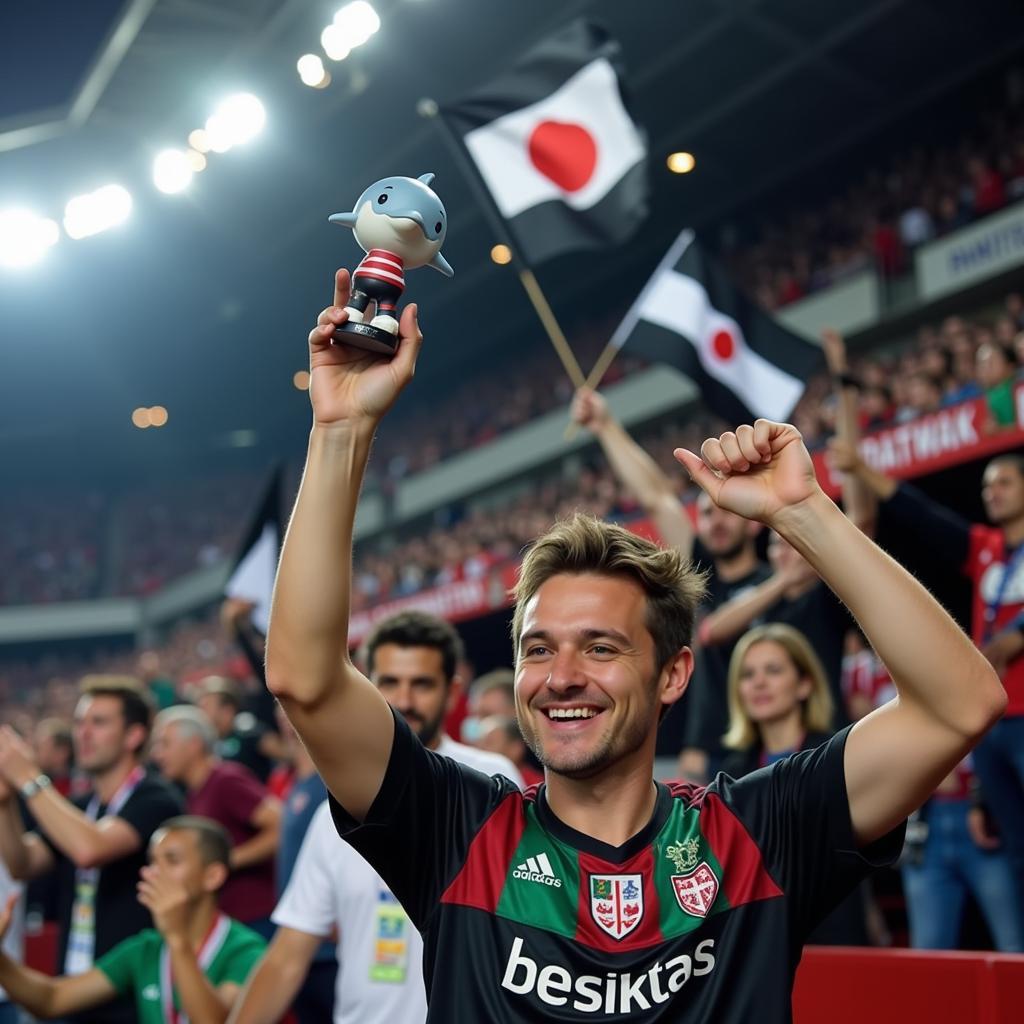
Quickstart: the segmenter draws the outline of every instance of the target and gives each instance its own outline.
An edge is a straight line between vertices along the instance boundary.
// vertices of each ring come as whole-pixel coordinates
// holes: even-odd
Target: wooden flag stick
[[[444,142],[463,173],[475,196],[482,211],[498,241],[509,249],[519,279],[530,300],[539,319],[574,388],[583,387],[585,380],[582,370],[532,270],[523,260],[510,236],[510,231],[479,175],[476,167],[466,154],[460,141],[440,111],[436,101],[424,98],[417,104],[417,112],[423,117],[436,123]]]
[[[518,272],[519,278],[563,366],[573,385],[577,389],[585,385],[583,372],[552,310],[531,269],[523,265]]]
[[[610,340],[604,348],[586,380],[582,386],[591,390],[596,390],[621,347]],[[574,440],[579,431],[579,427],[576,423],[571,421],[567,426],[562,437],[566,441]]]

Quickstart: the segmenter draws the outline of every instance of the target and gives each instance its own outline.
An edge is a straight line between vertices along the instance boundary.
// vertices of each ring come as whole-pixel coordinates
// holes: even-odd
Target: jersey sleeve
[[[871,845],[858,849],[851,820],[843,759],[849,726],[816,749],[800,752],[738,780],[718,778],[724,800],[743,822],[764,858],[765,865],[791,905],[795,929],[794,938],[802,942],[810,932],[872,869],[893,864],[902,849],[905,822]]]
[[[272,923],[319,937],[327,937],[336,923],[333,902],[324,896],[335,891],[331,867],[339,860],[357,855],[340,841],[335,831],[328,805],[324,802],[315,812],[303,841],[287,886],[272,915]]]
[[[337,831],[377,871],[420,931],[465,860],[472,840],[488,817],[503,800],[521,797],[514,784],[502,776],[488,776],[424,748],[402,717],[394,714],[395,726],[393,745],[384,780],[364,822],[359,823],[329,794],[329,805]]]
[[[134,989],[135,979],[140,976],[142,964],[147,954],[147,946],[152,945],[154,933],[151,929],[147,929],[117,944],[105,954],[96,960],[94,966],[104,974],[119,995],[130,993]]]

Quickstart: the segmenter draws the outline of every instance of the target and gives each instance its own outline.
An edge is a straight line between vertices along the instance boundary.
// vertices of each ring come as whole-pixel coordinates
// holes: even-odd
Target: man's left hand
[[[188,893],[181,884],[164,876],[152,864],[142,867],[137,887],[139,902],[150,911],[156,928],[166,941],[187,938],[188,932]]]
[[[753,426],[745,425],[703,443],[700,457],[684,449],[676,449],[674,455],[718,507],[769,525],[781,511],[793,508],[820,492],[812,462],[799,432],[790,425],[759,418]]]

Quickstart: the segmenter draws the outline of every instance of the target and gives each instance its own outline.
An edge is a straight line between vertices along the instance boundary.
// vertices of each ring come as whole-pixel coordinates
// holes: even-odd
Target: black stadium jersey
[[[858,854],[852,833],[842,764],[847,729],[818,749],[800,753],[737,781],[720,774],[708,787],[661,783],[650,824],[618,849],[569,828],[552,814],[541,786],[521,793],[503,777],[490,778],[423,748],[401,718],[396,718],[393,750],[382,787],[362,826],[330,798],[337,829],[384,879],[425,937],[424,972],[429,1002],[428,1021],[461,1024],[552,1021],[652,1021],[779,1024],[791,1020],[791,984],[805,938],[816,923],[875,866],[892,861],[901,848],[902,827]]]

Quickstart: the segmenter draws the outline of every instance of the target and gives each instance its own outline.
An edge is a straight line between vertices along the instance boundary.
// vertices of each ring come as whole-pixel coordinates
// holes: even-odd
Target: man
[[[269,916],[274,906],[274,860],[279,840],[280,804],[248,769],[237,763],[218,760],[214,752],[216,733],[207,716],[195,706],[179,705],[160,712],[154,726],[153,759],[166,779],[183,785],[187,791],[186,806],[189,814],[211,818],[226,829],[233,843],[230,862],[231,872],[221,895],[221,906],[228,915],[248,925],[267,939],[270,934]]]
[[[80,974],[122,940],[151,925],[149,911],[136,900],[135,886],[150,838],[161,823],[182,812],[180,799],[164,782],[146,774],[142,762],[152,720],[148,696],[134,679],[112,676],[88,676],[83,679],[73,727],[76,765],[91,781],[90,792],[70,800],[60,796],[34,760],[28,747],[8,728],[0,732],[0,853],[14,878],[27,881],[56,871],[60,928],[59,965],[65,974]],[[109,1024],[136,1019],[131,1000],[120,1000],[98,1015],[81,1018]],[[14,794],[20,794],[36,825],[36,831],[25,832]]]
[[[329,806],[340,833],[374,865],[424,935],[430,1021],[590,1020],[595,1012],[625,1020],[789,1021],[792,977],[808,930],[877,862],[892,861],[901,846],[903,820],[1001,715],[1006,699],[993,670],[925,590],[850,523],[818,487],[807,451],[794,428],[762,420],[704,443],[703,459],[679,449],[676,454],[716,506],[767,525],[796,547],[847,604],[892,672],[900,697],[815,750],[795,755],[737,782],[720,777],[707,788],[653,782],[657,722],[685,692],[694,661],[687,643],[702,585],[683,558],[620,529],[582,516],[556,527],[533,545],[521,568],[513,626],[519,723],[546,770],[546,785],[525,795],[426,750],[346,655],[352,536],[358,492],[378,423],[412,376],[421,342],[414,305],[404,311],[397,354],[388,362],[330,344],[349,290],[343,270],[336,278],[335,301],[310,334],[314,420],[305,472],[278,571],[267,649],[267,678],[330,788]]]
[[[214,726],[218,736],[215,752],[222,760],[236,762],[247,768],[262,782],[266,782],[272,767],[272,761],[264,747],[264,741],[268,731],[251,712],[242,710],[242,701],[238,685],[231,680],[218,676],[210,676],[200,682],[196,704],[207,715]]]
[[[142,869],[137,898],[152,914],[155,929],[147,929],[117,944],[83,974],[53,978],[18,964],[5,954],[0,955],[0,982],[14,1000],[38,1018],[48,1019],[106,1006],[117,996],[132,996],[140,1024],[162,1024],[181,1020],[199,1024],[223,1024],[240,989],[264,947],[263,939],[217,910],[217,892],[227,876],[230,844],[225,831],[207,819],[185,816],[170,819],[154,834],[150,846],[150,864]],[[0,916],[0,933],[7,931],[12,905],[10,901]],[[107,1019],[99,1009],[96,1019]]]
[[[973,763],[988,805],[995,818],[1021,892],[1024,898],[1024,456],[1012,453],[997,456],[989,462],[982,477],[982,501],[992,526],[970,523],[948,509],[931,501],[912,486],[892,480],[866,464],[852,445],[831,445],[837,468],[858,478],[880,501],[880,525],[893,534],[913,539],[913,550],[923,559],[936,560],[958,568],[970,581],[972,589],[971,633],[975,642],[1001,677],[1008,697],[1006,714],[974,752]]]
[[[512,717],[497,714],[491,715],[481,720],[479,728],[480,737],[477,746],[482,750],[498,754],[509,759],[517,767],[526,787],[542,783],[544,779],[543,774],[537,770],[528,758],[527,747],[513,712]]]
[[[339,840],[326,804],[315,813],[289,884],[272,918],[279,929],[232,1018],[232,1024],[272,1024],[288,1008],[322,939],[338,929],[337,959],[339,966],[335,992],[334,1024],[421,1024],[427,1015],[422,972],[422,939],[383,880],[357,852]],[[411,610],[379,622],[365,642],[363,656],[370,679],[423,746],[486,775],[500,775],[522,784],[508,759],[458,743],[443,733],[442,724],[448,710],[458,698],[459,682],[455,672],[462,657],[462,643],[452,625],[424,613]]]
[[[610,412],[604,397],[586,387],[577,391],[572,407],[573,420],[594,433],[619,480],[629,489],[656,526],[664,542],[709,572],[701,613],[707,616],[729,601],[748,592],[769,578],[771,569],[757,556],[756,541],[760,526],[719,508],[703,493],[697,499],[696,532],[679,497],[679,488],[632,438]],[[658,754],[678,756],[682,776],[702,782],[716,773],[725,754],[721,739],[728,727],[727,683],[729,662],[735,639],[699,650],[685,718],[677,711],[659,733]]]
[[[276,895],[279,901],[290,881],[316,811],[326,800],[327,790],[314,765],[279,704],[277,708],[278,730],[288,752],[292,775],[290,786],[283,800],[280,841],[276,863]],[[286,1007],[289,1001],[299,1024],[319,1024],[332,1019],[338,965],[333,944],[325,940],[314,949],[308,963],[301,989],[281,1005]],[[272,917],[275,924],[281,923]]]
[[[467,703],[468,716],[461,723],[461,736],[466,742],[479,747],[481,725],[484,719],[494,716],[515,716],[514,691],[514,670],[506,668],[497,668],[477,678],[470,684]]]

